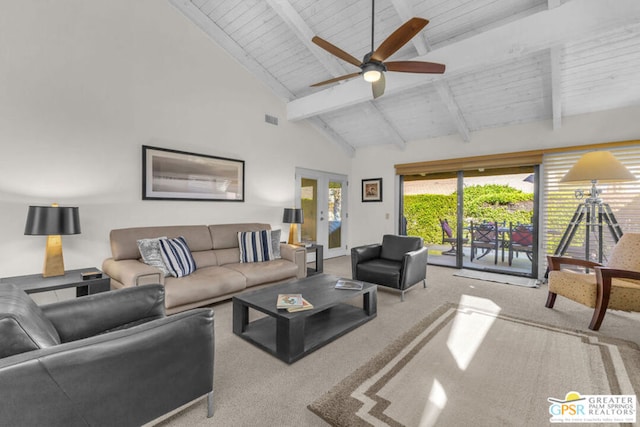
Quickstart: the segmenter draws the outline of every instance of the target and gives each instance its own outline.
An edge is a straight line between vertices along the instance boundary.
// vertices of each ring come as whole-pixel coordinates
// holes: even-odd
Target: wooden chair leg
[[[557,295],[557,294],[552,292],[548,292],[548,297],[546,302],[545,307],[549,308],[553,308]]]
[[[589,327],[589,329],[596,331],[600,328],[601,324],[606,313],[606,306],[602,307],[597,307],[594,309],[594,313],[591,321]]]

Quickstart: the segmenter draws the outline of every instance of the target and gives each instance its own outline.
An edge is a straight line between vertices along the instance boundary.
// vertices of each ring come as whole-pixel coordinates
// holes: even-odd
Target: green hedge
[[[465,225],[470,221],[479,222],[483,221],[512,223],[531,223],[533,200],[533,193],[526,193],[507,185],[488,184],[465,187],[463,198],[464,204]],[[442,234],[439,219],[447,219],[455,230],[457,192],[450,195],[434,195],[430,194],[408,195],[404,197],[404,214],[407,221],[407,234],[422,236],[426,243],[438,244],[442,242]]]

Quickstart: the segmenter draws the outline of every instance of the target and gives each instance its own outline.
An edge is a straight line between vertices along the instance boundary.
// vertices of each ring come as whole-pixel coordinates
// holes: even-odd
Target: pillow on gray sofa
[[[275,230],[271,230],[271,236],[272,248],[274,259],[279,259],[281,258],[280,247],[280,242],[281,232],[280,228]]]
[[[171,275],[178,278],[186,276],[192,273],[196,270],[196,264],[189,247],[184,237],[182,236],[175,238],[167,238],[159,240],[162,258]]]
[[[258,231],[238,232],[238,239],[240,255],[240,263],[262,262],[274,259],[272,244],[271,230],[260,230]]]
[[[0,337],[2,337],[2,344],[0,348],[0,358],[57,345],[61,342],[58,332],[36,303],[23,291],[12,285],[3,285],[0,289]]]
[[[143,239],[137,240],[137,245],[144,263],[157,268],[161,270],[166,278],[170,273],[162,258],[159,240],[168,238],[164,235],[163,237]]]

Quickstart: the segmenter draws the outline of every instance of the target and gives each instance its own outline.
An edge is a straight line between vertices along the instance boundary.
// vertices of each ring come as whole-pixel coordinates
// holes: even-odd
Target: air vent
[[[278,119],[277,117],[266,114],[265,115],[265,122],[276,126],[278,125]]]

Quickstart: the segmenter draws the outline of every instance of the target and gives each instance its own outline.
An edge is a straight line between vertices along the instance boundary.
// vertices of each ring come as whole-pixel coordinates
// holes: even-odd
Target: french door
[[[300,225],[301,232],[300,241],[305,242],[316,242],[324,247],[324,258],[342,256],[347,254],[346,238],[347,222],[347,176],[308,169],[296,168],[296,206],[303,208],[304,222]]]

